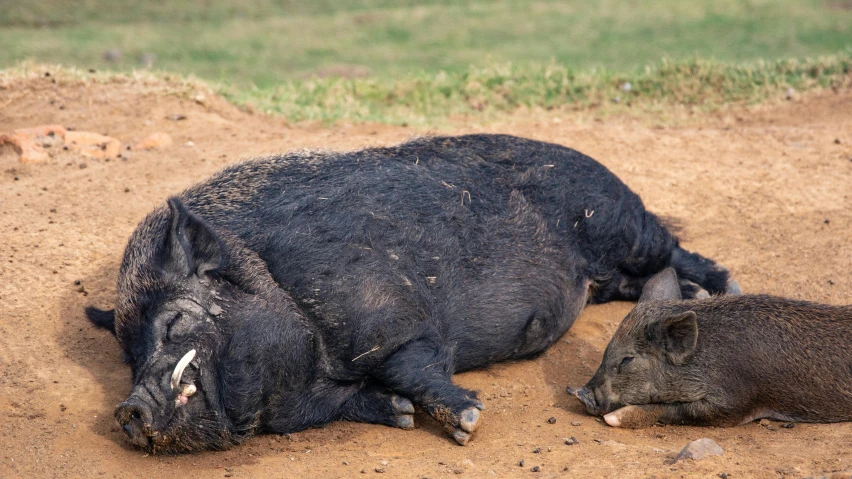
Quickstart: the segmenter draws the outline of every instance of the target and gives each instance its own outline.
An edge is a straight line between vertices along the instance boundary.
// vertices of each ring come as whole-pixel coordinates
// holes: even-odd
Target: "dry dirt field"
[[[292,126],[280,119],[243,111],[206,92],[204,100],[169,93],[167,87],[142,81],[54,82],[42,76],[0,83],[0,131],[51,123],[107,134],[131,145],[152,132],[167,131],[175,140],[171,147],[157,151],[126,151],[121,159],[95,160],[59,149],[46,164],[20,164],[12,148],[0,149],[0,478],[27,477],[261,478],[316,477],[702,477],[763,478],[819,476],[852,469],[852,424],[752,424],[731,428],[657,427],[636,431],[614,429],[585,414],[579,403],[564,392],[566,385],[581,385],[593,374],[608,339],[632,304],[614,303],[587,308],[573,328],[554,347],[536,360],[505,364],[456,376],[458,383],[479,390],[487,406],[483,424],[469,447],[457,446],[422,414],[414,431],[342,422],[285,436],[263,435],[229,451],[158,457],[130,448],[112,418],[112,409],[129,393],[129,369],[121,361],[118,345],[108,333],[89,325],[82,310],[87,306],[112,307],[114,284],[124,244],[138,221],[164,199],[239,158],[299,148],[349,149],[394,143],[429,132],[381,125]],[[667,127],[656,118],[613,116],[596,119],[593,112],[517,113],[483,125],[457,120],[452,133],[503,132],[569,145],[601,161],[642,196],[651,211],[678,220],[683,244],[728,266],[747,293],[768,293],[835,304],[852,304],[852,90],[845,88],[764,106],[695,116],[686,114]],[[666,464],[689,440],[710,437],[726,449],[722,457]],[[572,436],[578,444],[564,444]]]

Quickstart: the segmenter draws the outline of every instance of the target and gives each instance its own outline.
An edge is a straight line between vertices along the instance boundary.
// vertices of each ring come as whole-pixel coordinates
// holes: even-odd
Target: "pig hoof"
[[[415,410],[412,402],[406,398],[398,396],[393,396],[391,400],[395,415],[394,420],[396,426],[403,429],[414,429],[414,416]]]
[[[730,295],[742,295],[742,291],[740,286],[738,282],[733,279],[729,279],[726,288],[726,293]]]
[[[410,415],[416,413],[412,402],[406,398],[398,396],[393,396],[392,402],[394,409],[397,414],[401,414]]]
[[[471,435],[461,430],[456,430],[452,435],[455,440],[459,444],[464,446],[467,445],[471,438]]]
[[[653,426],[660,418],[660,411],[644,406],[629,405],[620,408],[603,416],[604,420],[609,426],[623,428],[638,429]]]
[[[469,433],[474,432],[478,427],[480,420],[480,410],[477,405],[476,407],[469,408],[462,411],[459,417],[459,425],[461,429]]]
[[[616,412],[615,412],[604,415],[603,419],[609,426],[616,427],[621,427],[621,420],[619,416]]]

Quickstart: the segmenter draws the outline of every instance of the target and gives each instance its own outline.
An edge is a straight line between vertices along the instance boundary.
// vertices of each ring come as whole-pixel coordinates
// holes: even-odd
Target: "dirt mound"
[[[616,430],[585,414],[577,401],[563,392],[566,385],[580,385],[594,372],[606,342],[632,304],[618,303],[589,307],[569,333],[541,358],[456,376],[461,385],[479,390],[487,405],[483,425],[469,447],[456,446],[426,417],[418,415],[415,431],[341,422],[287,436],[260,436],[231,451],[171,457],[149,457],[129,447],[111,418],[113,408],[129,391],[129,372],[112,337],[88,325],[82,310],[87,305],[110,307],[114,299],[114,282],[124,245],[136,222],[165,198],[239,158],[300,148],[345,149],[396,143],[421,132],[389,126],[291,126],[281,119],[244,112],[194,85],[168,85],[144,80],[82,81],[39,76],[0,82],[0,133],[48,123],[98,133],[132,146],[156,132],[167,132],[174,142],[156,150],[122,150],[121,157],[91,158],[71,150],[50,151],[46,164],[21,164],[13,148],[0,148],[0,445],[0,477],[352,477],[362,473],[409,477],[534,475],[538,477],[711,477],[724,473],[734,477],[798,477],[852,469],[849,452],[852,424],[780,426],[777,422],[729,428],[656,427],[638,431]],[[730,268],[747,293],[764,292],[836,304],[852,304],[852,91],[814,94],[789,103],[695,117],[677,127],[659,127],[653,118],[592,120],[583,112],[514,115],[486,127],[460,121],[453,133],[494,132],[511,133],[575,147],[605,164],[641,195],[650,210],[677,220],[685,247],[713,258]],[[724,448],[724,455],[666,464],[688,441],[708,436]]]

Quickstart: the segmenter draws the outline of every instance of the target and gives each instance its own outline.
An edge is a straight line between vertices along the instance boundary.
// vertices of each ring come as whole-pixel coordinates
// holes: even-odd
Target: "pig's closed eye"
[[[622,372],[620,371],[627,365],[631,363],[634,358],[630,356],[627,356],[622,359],[618,366],[618,372]]]
[[[173,318],[171,318],[167,324],[167,337],[170,341],[174,341],[181,338],[181,328],[178,327],[178,324],[182,317],[182,313],[178,312]]]

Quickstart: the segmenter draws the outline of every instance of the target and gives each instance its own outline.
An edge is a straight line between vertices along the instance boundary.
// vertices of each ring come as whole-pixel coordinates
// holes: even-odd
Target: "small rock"
[[[540,470],[540,466],[535,466],[530,470],[533,472],[539,472]]]
[[[723,472],[716,475],[721,479],[728,479],[729,477],[729,475],[728,474]]]
[[[21,133],[12,133],[8,134],[0,135],[0,145],[7,144],[11,145],[19,156],[18,161],[22,163],[46,163],[51,159],[42,146],[37,143],[35,139]]]
[[[120,153],[121,147],[121,143],[118,139],[92,132],[76,131],[68,131],[65,136],[65,141],[69,148],[77,151],[84,156],[99,159],[114,158]]]
[[[764,418],[759,421],[759,425],[765,427],[769,426],[771,423],[769,420]]]
[[[786,423],[782,425],[781,426],[781,427],[787,429],[791,429],[795,427],[795,424],[793,423]]]
[[[838,138],[837,137],[834,141],[835,144],[841,144],[841,140]]]
[[[574,445],[578,444],[578,440],[574,437],[572,435],[572,437],[564,439],[564,443],[567,445]]]
[[[724,452],[724,449],[711,439],[707,438],[703,438],[691,442],[687,444],[669,464],[673,464],[681,460],[686,459],[701,460],[705,458],[709,455],[717,455],[721,456]]]
[[[786,91],[785,96],[787,100],[792,100],[796,92],[793,88],[788,88]]]
[[[541,453],[541,449],[542,448],[538,447],[536,448],[531,452],[538,454]]]
[[[67,130],[60,125],[49,124],[34,127],[17,129],[11,133],[0,135],[0,145],[5,144],[10,144],[19,155],[19,162],[24,163],[46,163],[50,158],[43,146],[51,147],[60,143],[65,136]]]
[[[385,469],[380,467],[376,467],[378,468],[375,468],[375,472],[378,473],[385,473]]]
[[[551,424],[555,424],[557,420],[556,419],[555,417],[550,417],[547,421],[547,423]]]
[[[181,121],[187,119],[187,116],[183,114],[171,114],[173,115],[168,115],[166,118],[173,121]]]
[[[525,461],[524,460],[520,460],[518,463],[519,468],[520,467],[524,467],[525,463]]]
[[[628,92],[632,90],[632,86],[630,82],[625,82],[625,83],[621,85],[621,89],[626,92]]]
[[[172,145],[173,141],[171,136],[163,132],[156,132],[145,138],[132,147],[135,150],[162,149]]]
[[[582,423],[578,421],[574,421],[570,423],[572,424],[570,425],[575,426],[580,426]]]

